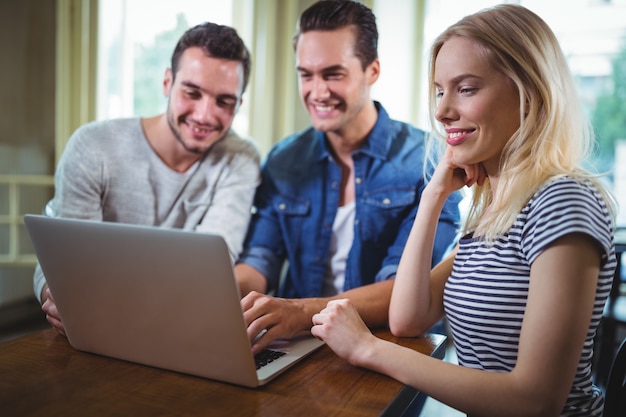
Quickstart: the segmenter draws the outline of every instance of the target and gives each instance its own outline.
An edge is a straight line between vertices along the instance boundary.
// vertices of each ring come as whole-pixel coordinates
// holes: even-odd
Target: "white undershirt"
[[[326,272],[322,290],[322,296],[332,296],[343,292],[345,277],[345,272],[348,255],[352,245],[354,234],[355,202],[354,201],[344,206],[339,207],[334,221],[333,226],[328,259],[326,267]]]

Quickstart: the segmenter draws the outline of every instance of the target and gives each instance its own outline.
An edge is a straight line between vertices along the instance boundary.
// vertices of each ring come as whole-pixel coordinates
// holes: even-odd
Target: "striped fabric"
[[[558,238],[574,232],[586,233],[596,239],[604,250],[593,315],[572,389],[562,415],[567,416],[601,416],[603,402],[602,393],[592,385],[591,366],[593,351],[593,341],[611,285],[616,262],[613,241],[613,228],[610,215],[602,199],[592,185],[576,181],[570,178],[558,178],[541,188],[523,209],[508,233],[489,245],[470,235],[461,240],[452,273],[445,287],[444,305],[457,352],[459,363],[464,366],[495,372],[509,372],[516,364],[520,332],[528,295],[530,270],[531,264],[544,249]]]

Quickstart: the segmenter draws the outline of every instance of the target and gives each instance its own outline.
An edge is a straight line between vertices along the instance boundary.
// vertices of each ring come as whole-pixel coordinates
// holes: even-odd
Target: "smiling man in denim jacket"
[[[380,104],[370,99],[370,88],[379,76],[380,64],[377,55],[377,30],[374,16],[370,9],[354,1],[319,1],[302,14],[294,42],[301,97],[311,119],[312,127],[284,139],[271,150],[262,169],[262,182],[256,193],[254,205],[256,209],[236,272],[242,295],[242,306],[255,353],[277,338],[290,338],[310,329],[312,315],[324,308],[330,298],[350,298],[367,324],[371,326],[386,325],[391,291],[399,260],[412,225],[424,185],[424,132],[408,124],[392,120]],[[439,221],[432,263],[438,263],[455,238],[459,198],[455,195],[448,202]],[[280,281],[286,260],[285,278]],[[267,295],[272,290],[277,297]]]

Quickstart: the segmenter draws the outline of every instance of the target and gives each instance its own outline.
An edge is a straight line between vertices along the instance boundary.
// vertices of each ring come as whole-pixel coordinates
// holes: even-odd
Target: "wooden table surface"
[[[400,415],[417,394],[415,390],[383,375],[349,365],[325,346],[263,387],[254,389],[246,388],[77,351],[64,338],[50,328],[0,344],[0,416],[25,416],[236,416],[381,416]],[[441,359],[445,352],[445,336],[433,334],[418,338],[396,338],[387,330],[379,330],[375,335]]]

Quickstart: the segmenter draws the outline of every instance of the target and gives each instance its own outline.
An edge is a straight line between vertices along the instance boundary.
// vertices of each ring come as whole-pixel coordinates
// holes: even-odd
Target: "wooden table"
[[[239,416],[383,416],[400,415],[420,393],[390,378],[377,373],[352,366],[335,355],[326,345],[264,387],[250,389],[77,351],[72,348],[64,337],[50,329],[34,333],[0,344],[0,415],[8,417],[23,416]],[[377,336],[439,358],[444,357],[446,336],[434,334],[419,338],[396,338],[387,330],[376,331]]]

